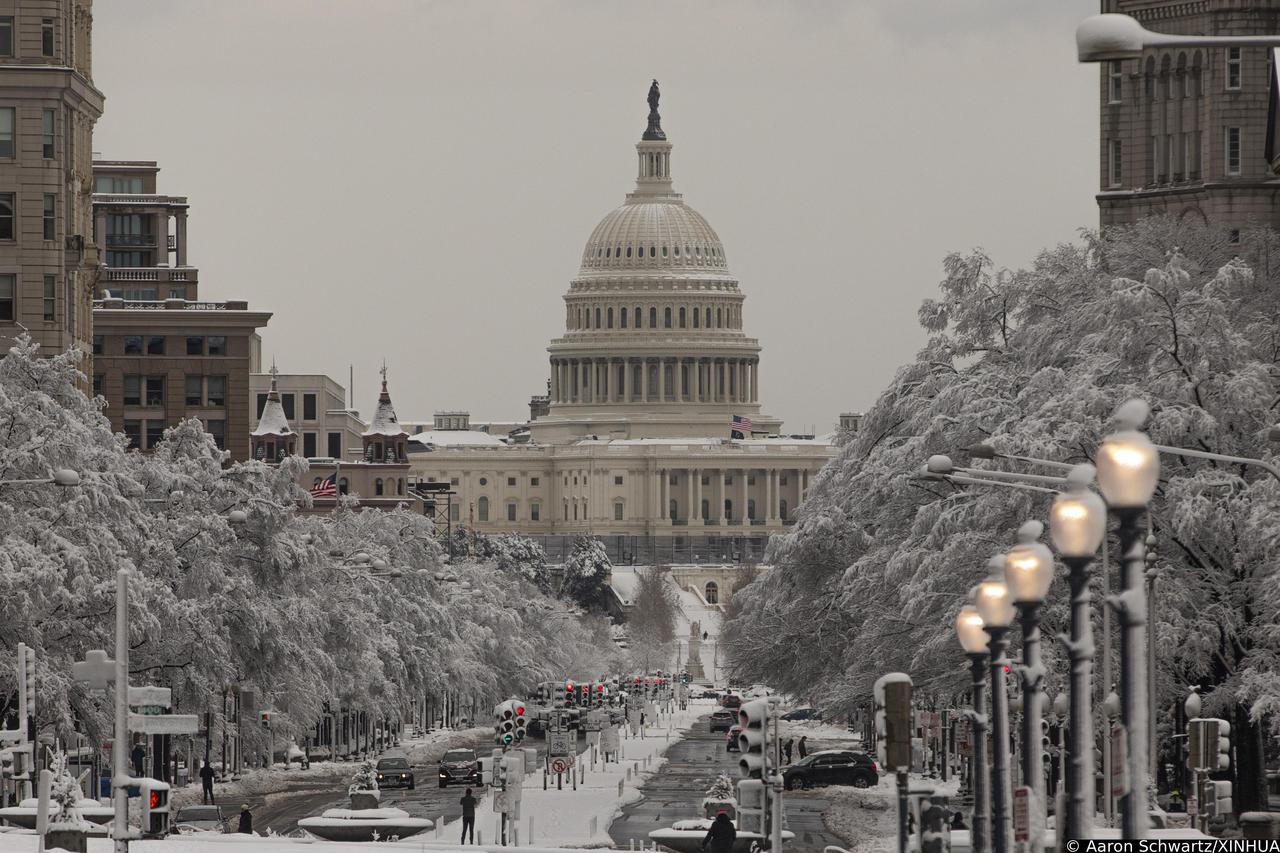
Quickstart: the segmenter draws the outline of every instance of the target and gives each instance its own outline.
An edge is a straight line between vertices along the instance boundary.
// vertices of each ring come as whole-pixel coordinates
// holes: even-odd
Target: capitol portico
[[[592,230],[565,299],[565,331],[550,342],[550,382],[546,410],[509,438],[459,428],[455,418],[438,418],[436,428],[412,436],[409,446],[411,480],[449,483],[453,489],[452,520],[484,533],[519,532],[543,537],[552,558],[569,537],[588,533],[602,539],[616,559],[663,562],[758,558],[769,535],[789,525],[813,478],[834,452],[829,438],[781,436],[781,420],[761,413],[758,373],[761,344],[744,333],[744,300],[717,232],[672,189],[672,146],[661,127],[656,82],[650,92],[649,124],[637,146],[636,188]]]

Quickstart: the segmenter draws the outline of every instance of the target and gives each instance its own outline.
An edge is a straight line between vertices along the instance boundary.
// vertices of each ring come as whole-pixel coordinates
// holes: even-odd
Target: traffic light
[[[514,701],[509,700],[498,704],[494,707],[495,723],[495,742],[500,746],[507,747],[515,741],[515,716]]]
[[[1210,743],[1211,748],[1216,746],[1215,755],[1215,762],[1216,770],[1221,771],[1228,770],[1231,765],[1230,752],[1231,748],[1230,739],[1230,725],[1226,720],[1216,719],[1216,744]],[[1230,792],[1228,787],[1227,797],[1229,802]]]
[[[593,701],[593,707],[599,707],[603,705],[605,700],[605,684],[597,682],[594,686]]]
[[[570,680],[565,681],[564,694],[564,699],[566,706],[571,706],[575,704],[576,698],[576,691],[574,683]]]
[[[260,712],[260,722],[262,727],[269,728],[271,724],[271,715],[270,711],[265,710]]]
[[[24,648],[23,676],[26,687],[25,694],[26,704],[25,713],[30,718],[34,718],[36,713],[36,658],[34,649],[28,646]]]
[[[739,744],[741,755],[739,766],[743,776],[752,779],[763,779],[767,769],[767,748],[766,741],[769,711],[768,703],[763,700],[755,700],[743,704],[739,710],[739,722],[741,729]]]
[[[766,787],[763,781],[756,779],[743,779],[738,782],[737,807],[737,831],[755,833],[767,837],[768,808]]]
[[[526,760],[524,754],[520,752],[516,752],[503,755],[499,762],[499,768],[502,778],[502,787],[510,792],[518,791],[521,787],[524,774]]]
[[[164,836],[170,832],[170,787],[167,783],[152,779],[143,779],[140,786],[141,813],[141,824],[145,835],[152,836]]]
[[[1204,784],[1204,814],[1209,817],[1228,817],[1232,812],[1233,807],[1232,800],[1232,785],[1230,781],[1207,780]]]
[[[1227,721],[1214,718],[1196,718],[1188,722],[1188,752],[1187,765],[1192,770],[1210,773],[1230,769],[1230,726]]]
[[[890,771],[908,771],[911,764],[912,681],[905,673],[890,673],[877,680],[874,686],[875,717],[877,741],[877,755],[880,765]]]
[[[513,734],[516,742],[520,742],[525,738],[527,731],[527,726],[526,707],[523,701],[517,700],[511,700],[514,727]]]
[[[495,759],[483,757],[479,759],[480,775],[480,781],[482,785],[496,785],[495,776]]]
[[[1051,727],[1049,721],[1042,718],[1040,722],[1041,734],[1041,743],[1042,761],[1044,767],[1050,767],[1052,763],[1052,749],[1053,743],[1050,735]]]

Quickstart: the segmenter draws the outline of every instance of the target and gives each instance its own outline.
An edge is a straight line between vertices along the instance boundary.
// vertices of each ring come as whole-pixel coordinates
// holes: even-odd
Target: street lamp
[[[946,477],[954,476],[1012,483],[1031,484],[1043,487],[1057,487],[1066,483],[1063,477],[963,467],[956,466],[951,458],[944,454],[935,454],[928,458],[924,473]]]
[[[1149,415],[1149,406],[1140,399],[1131,399],[1117,408],[1116,419],[1122,428],[1104,439],[1097,453],[1097,480],[1109,507],[1119,520],[1119,540],[1122,564],[1122,591],[1108,602],[1118,609],[1122,621],[1121,714],[1127,749],[1126,791],[1121,801],[1123,837],[1131,839],[1145,838],[1148,830],[1147,797],[1148,708],[1145,649],[1143,644],[1147,610],[1144,589],[1145,564],[1143,538],[1140,521],[1159,481],[1159,452],[1147,436],[1138,431]]]
[[[64,487],[76,486],[80,485],[81,479],[79,472],[71,469],[56,469],[50,477],[43,478],[17,479],[0,481],[0,486],[13,485],[53,484]]]
[[[1093,656],[1091,602],[1089,588],[1089,567],[1106,533],[1106,507],[1101,498],[1088,487],[1096,472],[1092,465],[1083,464],[1075,467],[1068,476],[1068,490],[1056,498],[1050,513],[1051,538],[1068,569],[1068,578],[1071,594],[1070,638],[1066,643],[1070,664],[1068,755],[1065,765],[1068,797],[1065,826],[1067,838],[1091,838],[1094,808],[1094,787],[1091,694],[1091,671]]]
[[[1038,521],[1028,521],[1021,526],[1017,534],[1018,542],[1007,552],[1004,562],[1004,573],[1007,586],[1018,612],[1023,642],[1023,664],[1022,671],[1023,707],[1021,736],[1023,784],[1031,788],[1041,808],[1045,807],[1045,793],[1042,752],[1040,747],[1042,710],[1041,706],[1043,674],[1040,652],[1040,616],[1043,603],[1053,580],[1053,557],[1047,546],[1038,541],[1044,530],[1044,525]]]
[[[989,811],[987,737],[988,722],[986,713],[984,692],[986,677],[988,639],[982,618],[975,607],[967,605],[960,609],[956,622],[956,631],[960,644],[969,658],[972,683],[973,707],[971,719],[973,752],[971,775],[974,797],[974,806],[972,832],[972,848],[974,853],[988,853],[988,821]]]
[[[1078,60],[1083,63],[1121,60],[1141,58],[1145,49],[1180,47],[1280,47],[1280,36],[1247,36],[1213,37],[1193,35],[1173,35],[1148,31],[1131,16],[1111,13],[1091,16],[1078,25],[1076,33]]]
[[[988,634],[989,667],[991,680],[992,735],[994,743],[994,759],[992,771],[992,848],[995,853],[1009,853],[1012,832],[1011,809],[1008,700],[1004,669],[1007,664],[1008,632],[1015,612],[1009,589],[1003,578],[1004,556],[998,554],[988,562],[989,576],[975,587],[973,592],[976,609],[983,622],[984,631]]]
[[[1075,466],[1071,463],[1061,462],[1033,457],[1002,453],[987,443],[980,443],[971,446],[966,449],[971,458],[986,459],[1001,459],[1017,461],[1064,471],[1069,471]]]

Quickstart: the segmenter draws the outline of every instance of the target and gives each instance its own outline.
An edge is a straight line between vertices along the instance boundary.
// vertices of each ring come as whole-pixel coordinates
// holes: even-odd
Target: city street
[[[633,843],[649,843],[648,832],[670,826],[674,821],[701,817],[701,802],[713,780],[721,773],[727,774],[736,782],[740,777],[738,766],[739,753],[726,751],[724,732],[709,732],[707,719],[697,721],[686,736],[667,750],[667,764],[640,789],[645,799],[624,807],[621,816],[609,827],[609,835],[618,847],[624,848]],[[796,833],[796,841],[788,846],[789,850],[821,850],[827,845],[844,846],[844,842],[826,830],[821,816],[827,800],[809,793],[793,795],[789,792],[784,798],[788,829]]]

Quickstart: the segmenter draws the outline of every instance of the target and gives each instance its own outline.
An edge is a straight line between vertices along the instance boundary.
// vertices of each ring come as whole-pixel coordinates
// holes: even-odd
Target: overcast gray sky
[[[1097,0],[863,0],[795,2],[548,0],[517,2],[366,0],[102,0],[95,4],[94,80],[108,98],[93,148],[109,159],[158,159],[161,191],[190,196],[190,262],[200,267],[203,298],[243,298],[276,314],[264,334],[264,356],[286,372],[326,372],[344,384],[354,363],[357,406],[371,414],[378,366],[386,357],[401,420],[427,419],[436,408],[466,408],[478,419],[522,418],[548,376],[546,344],[563,329],[563,299],[590,231],[634,184],[634,146],[645,126],[648,81],[659,78],[676,189],[713,224],[746,297],[745,326],[763,344],[760,387],[765,411],[784,418],[788,429],[829,429],[840,411],[864,409],[924,340],[914,317],[920,300],[935,293],[944,253],[979,246],[1010,267],[1096,223],[1097,69],[1074,61],[1074,26],[1097,9]]]

